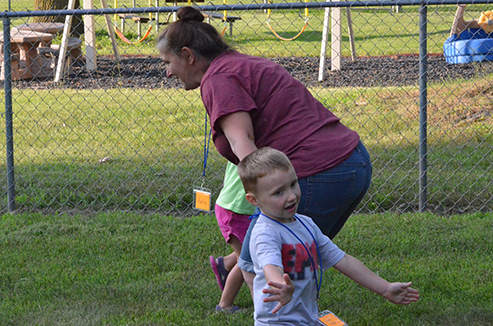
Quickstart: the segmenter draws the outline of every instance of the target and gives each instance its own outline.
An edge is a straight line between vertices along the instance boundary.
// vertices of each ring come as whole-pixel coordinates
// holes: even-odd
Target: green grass
[[[192,188],[202,183],[204,132],[204,112],[198,91],[154,89],[148,90],[123,88],[103,90],[14,90],[15,170],[16,175],[17,207],[22,210],[53,209],[92,211],[124,209],[151,212],[187,212],[192,200]],[[372,186],[361,208],[364,213],[415,207],[418,190],[418,122],[416,118],[418,91],[417,87],[398,88],[330,89],[312,88],[313,94],[335,113],[349,127],[358,131],[370,151],[374,168]],[[488,107],[488,79],[482,79],[457,82],[461,88],[450,93],[441,85],[430,85],[429,90],[429,201],[430,207],[443,211],[453,207],[455,211],[489,211],[492,207],[490,188],[493,138],[491,118],[462,124],[455,121],[463,116],[469,116],[474,107]],[[211,144],[207,168],[205,185],[213,191],[214,198],[221,187],[225,161]],[[97,161],[105,157],[112,158],[109,163],[99,165]],[[457,84],[451,83],[447,86],[454,90]],[[0,130],[0,137],[5,137],[4,130]],[[5,151],[0,155],[5,163]],[[0,205],[8,203],[5,198]]]
[[[185,211],[192,200],[192,187],[200,181],[203,164],[203,123],[205,111],[198,104],[198,92],[188,93],[186,98],[183,90],[173,90],[167,93],[157,89],[146,92],[128,89],[94,90],[70,90],[27,91],[14,95],[16,111],[15,124],[16,136],[16,181],[18,193],[17,203],[19,208],[41,209],[63,207],[81,210],[118,209],[180,211]],[[212,146],[208,161],[207,176],[215,190],[221,185],[224,162]],[[98,164],[99,159],[110,157],[112,162],[105,164]]]
[[[208,263],[208,255],[220,255],[230,250],[221,237],[215,219],[210,216],[197,216],[184,219],[153,215],[115,213],[87,216],[21,214],[0,216],[0,325],[196,325],[252,325],[253,306],[246,287],[242,288],[236,302],[245,312],[230,316],[213,313],[221,294]],[[325,272],[319,307],[333,311],[350,325],[438,325],[493,325],[493,271],[493,214],[481,214],[441,217],[429,214],[375,214],[353,216],[334,241],[346,252],[358,258],[379,275],[391,281],[411,281],[421,294],[420,301],[409,306],[395,306],[332,270]]]
[[[14,115],[17,206],[22,210],[54,209],[83,210],[125,209],[138,211],[185,212],[190,206],[193,186],[202,184],[204,109],[198,93],[175,90],[121,88],[106,90],[14,90]],[[460,211],[491,210],[493,206],[491,199],[492,126],[491,117],[467,123],[467,118],[478,110],[490,107],[489,76],[479,76],[470,80],[460,80],[429,86],[429,201],[431,206],[446,210],[451,207]],[[339,116],[345,124],[359,132],[369,149],[374,165],[373,183],[362,207],[364,213],[416,206],[418,186],[418,87],[328,89],[316,87],[311,89],[312,93]],[[418,52],[418,7],[403,7],[399,13],[384,10],[354,8],[352,13],[357,55],[362,56]],[[323,10],[310,10],[309,28],[296,40],[291,42],[279,41],[266,26],[266,13],[259,11],[229,12],[243,17],[235,23],[234,37],[230,41],[243,52],[266,56],[319,56]],[[428,7],[428,52],[441,53],[444,40],[448,37],[456,6]],[[271,24],[284,37],[296,35],[304,23],[301,11],[277,11],[272,12]],[[211,147],[205,185],[212,189],[214,196],[220,188],[225,160]],[[156,55],[155,34],[139,45],[119,44],[121,54]],[[96,17],[97,49],[99,55],[111,54],[111,47],[102,17]],[[343,55],[350,55],[346,16],[343,10]],[[488,6],[468,6],[465,19],[475,19]],[[31,9],[31,1],[12,1],[14,10]],[[128,37],[136,38],[134,25],[129,24]],[[103,157],[111,157],[111,164],[97,164]],[[118,1],[120,7],[132,5],[130,0]],[[0,202],[0,209],[5,211],[6,198]],[[138,6],[146,6],[148,1],[137,1]],[[213,20],[220,31],[223,27],[220,22]],[[7,2],[3,0],[1,9],[5,10]],[[5,163],[5,151],[0,155]],[[22,23],[18,18],[12,24]],[[0,137],[5,137],[3,129]]]
[[[191,188],[202,180],[203,110],[198,94],[172,90],[113,89],[85,91],[63,90],[14,90],[17,204],[20,211],[31,210],[69,211],[129,210],[134,213],[113,213],[90,215],[44,215],[30,214],[2,215],[0,221],[0,325],[251,325],[253,308],[246,287],[240,292],[236,304],[244,308],[244,313],[228,316],[213,313],[220,293],[208,264],[208,255],[221,255],[229,250],[222,239],[212,216],[177,218],[135,213],[154,211],[186,211],[191,203]],[[420,302],[407,307],[394,306],[333,271],[326,272],[319,305],[323,309],[330,309],[351,325],[493,325],[493,301],[492,248],[493,214],[479,214],[444,217],[427,214],[378,214],[353,216],[335,242],[382,276],[393,281],[412,281],[422,296]],[[491,119],[464,123],[462,118],[476,107],[488,107],[489,95],[475,91],[487,89],[487,78],[430,86],[430,133],[429,198],[431,207],[458,207],[467,210],[491,210],[491,169],[493,141]],[[376,89],[312,89],[313,93],[362,136],[370,150],[375,170],[371,188],[363,204],[363,211],[399,210],[415,205],[417,190],[417,88]],[[359,56],[418,52],[417,8],[407,7],[398,14],[382,10],[352,10],[357,52]],[[317,56],[320,51],[322,11],[311,10],[309,26],[299,39],[288,43],[277,40],[265,25],[266,15],[262,12],[233,12],[243,18],[236,23],[232,41],[242,52],[267,56]],[[456,6],[441,6],[428,10],[429,53],[441,53],[443,42],[448,36]],[[303,18],[295,11],[274,12],[271,22],[284,37],[294,36],[303,27]],[[212,147],[207,172],[207,185],[216,192],[221,186],[224,161]],[[153,35],[148,41],[132,46],[119,42],[121,54],[156,54]],[[112,54],[102,18],[97,17],[98,51],[99,55]],[[487,6],[468,6],[466,19],[477,18]],[[12,1],[13,10],[32,9],[32,1]],[[343,55],[349,56],[349,41],[343,17]],[[98,164],[97,159],[111,157],[111,164]],[[0,1],[0,10],[7,10],[7,1]],[[134,27],[126,36],[137,38]],[[223,27],[218,21],[213,21],[220,31]],[[5,195],[0,204],[5,212]],[[17,18],[12,25],[26,22]]]

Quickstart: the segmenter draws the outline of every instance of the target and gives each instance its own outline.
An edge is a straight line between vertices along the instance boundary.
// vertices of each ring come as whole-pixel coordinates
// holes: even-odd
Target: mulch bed
[[[417,54],[405,55],[374,57],[362,57],[353,62],[350,58],[342,58],[342,69],[334,72],[330,71],[330,59],[327,59],[325,80],[318,83],[319,58],[311,57],[294,57],[276,58],[270,59],[283,66],[296,78],[308,87],[317,86],[334,88],[346,87],[406,86],[419,84],[419,58]],[[72,73],[59,84],[54,83],[53,78],[42,80],[37,79],[18,81],[13,81],[13,86],[19,88],[43,89],[60,88],[85,89],[132,88],[181,88],[179,81],[173,78],[167,78],[165,65],[159,57],[151,56],[145,56],[123,57],[119,65],[112,56],[107,57],[98,57],[98,67],[96,71],[87,72],[81,64],[72,68]],[[446,63],[443,55],[429,55],[427,78],[428,82],[441,82],[459,79],[467,79],[493,73],[493,65],[489,62],[477,62],[466,64],[451,65]]]

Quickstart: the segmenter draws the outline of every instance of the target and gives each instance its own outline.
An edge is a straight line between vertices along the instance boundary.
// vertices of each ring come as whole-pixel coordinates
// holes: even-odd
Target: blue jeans
[[[351,214],[362,200],[368,189],[371,181],[372,169],[370,158],[368,152],[360,140],[353,153],[347,160],[330,169],[312,176],[300,179],[299,183],[301,190],[301,195],[298,213],[311,217],[324,234],[333,239],[341,229]],[[238,264],[242,270],[253,273],[253,266],[250,253],[249,244],[252,229],[257,219],[253,219],[250,225],[244,240],[240,257]]]

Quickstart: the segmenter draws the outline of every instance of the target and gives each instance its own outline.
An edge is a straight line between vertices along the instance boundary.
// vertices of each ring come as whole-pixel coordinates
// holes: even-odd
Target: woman
[[[179,20],[168,26],[158,38],[157,47],[167,67],[167,77],[178,77],[186,90],[200,87],[201,97],[210,118],[214,144],[220,154],[235,164],[259,147],[272,147],[285,153],[290,159],[297,173],[302,194],[298,212],[312,217],[323,233],[332,238],[339,232],[350,215],[362,199],[370,184],[372,170],[369,156],[357,133],[343,125],[338,118],[313,97],[308,90],[282,67],[267,59],[240,54],[225,43],[214,27],[203,22],[204,18],[200,11],[191,7],[183,7],[178,12]],[[239,264],[243,271],[254,271],[249,262],[249,245],[243,245]],[[250,284],[253,275],[244,273],[246,281]],[[249,244],[249,231],[243,242]]]

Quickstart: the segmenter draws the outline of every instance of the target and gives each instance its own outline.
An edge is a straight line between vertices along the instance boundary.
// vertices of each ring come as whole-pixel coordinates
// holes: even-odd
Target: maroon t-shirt
[[[335,166],[350,156],[359,141],[359,135],[342,124],[337,117],[312,96],[310,92],[281,66],[267,59],[247,55],[231,50],[214,59],[203,77],[200,89],[203,102],[210,118],[214,143],[219,153],[233,163],[238,164],[239,160],[232,151],[229,143],[217,122],[221,117],[240,111],[249,112],[253,123],[255,143],[258,148],[268,146],[282,151],[290,158],[299,178],[311,176]]]

